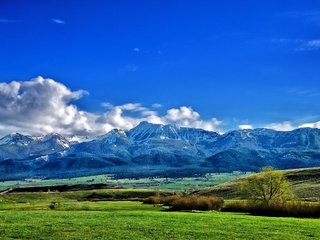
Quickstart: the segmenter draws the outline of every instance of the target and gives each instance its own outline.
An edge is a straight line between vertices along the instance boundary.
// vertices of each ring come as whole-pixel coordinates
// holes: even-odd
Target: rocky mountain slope
[[[40,137],[25,136],[20,134],[11,134],[0,139],[0,173],[2,179],[10,179],[30,177],[59,177],[97,174],[102,173],[114,173],[157,174],[163,172],[172,172],[172,174],[184,172],[210,172],[255,171],[266,165],[281,169],[320,166],[320,129],[303,128],[287,132],[283,132],[266,129],[240,130],[232,131],[221,135],[217,133],[200,129],[179,127],[175,125],[164,125],[141,122],[138,126],[128,131],[124,131],[115,129],[90,141],[82,142],[71,142],[56,133]]]

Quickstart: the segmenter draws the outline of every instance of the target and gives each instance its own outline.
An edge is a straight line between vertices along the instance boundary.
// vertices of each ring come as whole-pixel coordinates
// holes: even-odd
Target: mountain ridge
[[[69,141],[64,137],[55,133],[36,137],[19,134],[10,134],[0,139],[0,171],[2,179],[32,177],[36,176],[48,178],[67,174],[73,176],[84,174],[134,172],[138,174],[144,171],[157,172],[173,171],[179,173],[188,169],[195,172],[216,172],[245,171],[255,171],[264,166],[269,165],[281,169],[304,167],[313,167],[320,166],[320,130],[313,128],[303,128],[284,132],[261,128],[253,129],[235,130],[222,134],[197,128],[189,128],[172,125],[153,124],[142,121],[139,125],[127,131],[116,129],[112,130],[104,135],[88,140],[80,142]]]

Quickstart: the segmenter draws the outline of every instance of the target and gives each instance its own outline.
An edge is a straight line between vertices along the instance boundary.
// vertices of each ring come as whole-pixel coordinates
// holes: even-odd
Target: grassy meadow
[[[190,212],[180,212],[168,211],[167,207],[159,205],[144,204],[139,201],[128,201],[124,199],[139,200],[151,195],[170,195],[170,191],[155,192],[151,190],[127,189],[104,189],[98,190],[68,192],[32,193],[12,193],[0,195],[0,239],[320,239],[320,219],[279,218],[254,216],[243,213],[209,212],[194,211]],[[124,198],[123,201],[97,201],[95,199],[87,200],[93,194],[107,196],[115,200]],[[55,203],[54,209],[50,209],[51,203]]]
[[[121,188],[86,190],[59,192],[16,192],[0,194],[0,239],[127,239],[250,239],[320,239],[320,218],[269,217],[252,215],[245,213],[218,211],[172,211],[169,207],[158,204],[143,204],[142,201],[154,196],[167,198],[177,193],[181,195],[186,194],[196,183],[198,187],[209,186],[228,181],[244,175],[239,173],[231,174],[213,174],[195,178],[162,179],[158,178],[150,179],[113,179],[109,176],[102,175],[94,177],[86,177],[74,179],[44,180],[29,180],[17,182],[2,182],[2,189],[16,186],[20,187],[86,183],[111,183],[105,180],[115,181],[112,186],[120,186],[124,185],[129,188]],[[301,170],[294,172],[290,171],[289,179],[301,190],[310,192],[310,186],[318,185],[317,176],[318,171],[308,170]],[[243,200],[225,200],[224,208],[238,202],[241,204]],[[143,189],[131,188],[136,186],[148,186]],[[231,183],[219,185],[223,187]],[[233,184],[239,180],[230,182]],[[312,174],[313,179],[309,179]],[[317,191],[313,192],[317,195]]]
[[[237,213],[207,212],[176,212],[168,211],[163,207],[150,205],[132,201],[76,202],[72,200],[61,201],[59,207],[55,210],[49,210],[48,206],[46,201],[34,202],[26,208],[27,203],[17,203],[9,210],[10,203],[0,210],[0,239],[116,239],[300,239],[320,239],[319,219],[280,218],[260,217]],[[24,194],[20,194],[22,199]]]

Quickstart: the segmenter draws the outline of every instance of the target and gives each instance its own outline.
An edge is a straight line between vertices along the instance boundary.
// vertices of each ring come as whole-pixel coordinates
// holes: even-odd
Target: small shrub
[[[320,216],[320,204],[313,203],[307,202],[296,201],[288,202],[274,202],[268,206],[268,205],[263,204],[256,202],[238,201],[234,201],[227,204],[223,207],[222,211],[235,212],[245,212],[250,213],[254,215],[266,216],[287,217],[298,217],[319,218]]]
[[[173,196],[169,196],[161,198],[161,203],[165,206],[172,206],[173,202],[176,201],[182,197],[181,195],[171,195]]]
[[[189,196],[184,196],[176,199],[172,201],[171,205],[171,209],[174,210],[200,210],[204,211],[211,210],[220,210],[223,205],[223,198],[218,197],[202,196],[191,195]]]
[[[191,195],[185,196],[178,194],[180,195],[175,195],[163,197],[152,196],[144,200],[144,203],[149,204],[161,204],[165,206],[169,206],[171,210],[200,210],[204,211],[213,210],[219,210],[222,208],[224,201],[222,197],[205,196]]]
[[[54,202],[52,202],[49,204],[49,208],[52,210],[56,209],[58,207],[58,203]]]
[[[181,197],[181,195],[179,194],[174,194],[176,195],[166,196],[160,196],[158,195],[149,197],[144,200],[143,203],[148,204],[163,204],[165,206],[171,206],[172,202],[177,199]]]
[[[230,212],[248,212],[249,210],[248,202],[247,201],[239,200],[233,200],[235,201],[228,202],[224,204],[222,209],[221,210],[221,211]]]
[[[143,201],[143,203],[148,204],[160,204],[161,202],[161,198],[156,196],[152,196],[150,197],[149,197]]]
[[[272,204],[268,207],[264,205],[257,205],[257,204],[251,207],[250,213],[257,215],[273,216],[290,217],[300,217],[319,218],[320,216],[320,205],[318,205],[313,203],[309,203],[298,201],[294,201],[296,202],[274,203]]]

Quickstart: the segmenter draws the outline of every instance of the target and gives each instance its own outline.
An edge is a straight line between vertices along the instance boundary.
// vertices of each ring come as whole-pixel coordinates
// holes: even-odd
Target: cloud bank
[[[142,121],[161,124],[176,124],[180,126],[201,128],[213,131],[217,131],[221,122],[215,118],[208,120],[201,119],[200,114],[190,107],[184,106],[167,110],[165,114],[161,116],[154,109],[162,106],[159,104],[155,104],[150,108],[143,106],[138,103],[131,103],[115,106],[109,103],[103,103],[102,106],[106,109],[104,113],[100,115],[81,110],[73,102],[88,94],[85,90],[73,91],[63,84],[50,79],[45,79],[41,76],[27,81],[13,81],[9,83],[0,83],[0,135],[16,132],[28,134],[41,134],[55,132],[65,135],[96,135],[103,134],[115,128],[127,130],[137,125]]]
[[[114,106],[108,103],[103,105],[108,107],[108,111],[101,116],[96,119],[96,123],[102,126],[105,132],[109,131],[114,128],[125,129],[130,129],[134,127],[142,121],[147,121],[151,123],[158,124],[176,124],[182,127],[189,127],[200,128],[211,131],[217,131],[219,126],[222,122],[214,118],[207,120],[202,120],[199,113],[195,111],[190,107],[183,106],[179,108],[174,108],[167,110],[165,115],[161,116],[155,111],[149,108],[145,107],[138,103],[130,103],[122,105]]]
[[[10,133],[15,132],[34,135],[42,135],[48,133],[56,132],[63,135],[92,136],[104,134],[115,128],[126,130],[133,128],[142,121],[146,121],[157,124],[175,124],[182,127],[200,128],[211,131],[216,131],[221,132],[222,121],[215,118],[205,120],[201,118],[200,114],[194,110],[189,106],[183,106],[166,110],[164,114],[159,114],[158,110],[164,107],[160,104],[156,103],[149,107],[144,106],[139,103],[128,103],[120,105],[113,105],[110,103],[101,103],[105,109],[103,113],[99,114],[93,113],[79,109],[74,103],[77,100],[88,94],[85,90],[73,91],[63,84],[51,79],[45,79],[41,76],[27,81],[13,81],[9,83],[0,82],[0,136]],[[320,122],[301,123],[300,125],[295,125],[288,121],[268,124],[263,127],[281,131],[290,131],[296,128],[302,128],[306,127],[315,128],[320,128]],[[237,126],[241,129],[252,129],[254,126],[247,124]]]

